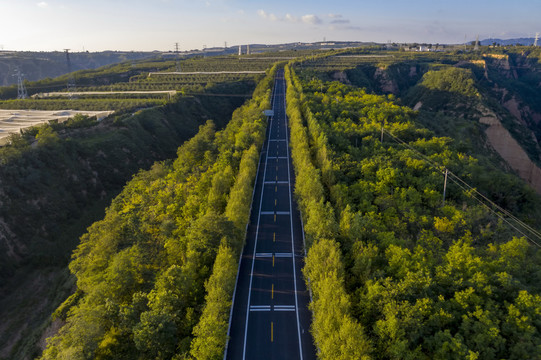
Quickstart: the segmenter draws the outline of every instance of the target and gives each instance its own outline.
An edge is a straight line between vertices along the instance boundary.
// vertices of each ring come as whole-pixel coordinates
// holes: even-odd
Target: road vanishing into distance
[[[311,315],[308,309],[309,296],[301,271],[304,261],[303,231],[299,212],[292,196],[295,182],[289,147],[289,132],[285,110],[285,84],[283,70],[277,73],[272,101],[274,114],[269,120],[266,140],[261,154],[245,248],[241,259],[235,294],[229,333],[229,340],[224,358],[232,360],[279,359],[295,359],[310,360],[315,359],[315,348],[309,330],[311,322]]]

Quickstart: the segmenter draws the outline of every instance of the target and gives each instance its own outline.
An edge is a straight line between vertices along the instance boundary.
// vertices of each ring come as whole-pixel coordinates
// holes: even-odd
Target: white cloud
[[[328,17],[334,19],[339,19],[343,17],[344,16],[340,14],[336,14],[330,13],[329,12]]]
[[[279,17],[272,13],[269,13],[261,9],[257,11],[258,16],[264,19],[269,20],[275,22],[277,21],[293,23],[302,23],[312,25],[321,24],[323,23],[322,19],[317,16],[318,15],[308,14],[300,17],[300,18],[288,13],[283,17]]]
[[[257,13],[260,17],[264,19],[268,19],[272,21],[276,21],[279,19],[272,13],[268,13],[265,11],[260,9],[260,10],[257,11]]]
[[[322,22],[322,20],[317,16],[312,14],[309,14],[302,16],[301,19],[304,23],[314,25],[323,23]]]
[[[38,3],[37,2],[37,6],[41,8],[47,8],[49,6],[47,2],[43,1]]]
[[[288,13],[285,16],[285,21],[294,23],[297,22],[298,22],[298,18]]]

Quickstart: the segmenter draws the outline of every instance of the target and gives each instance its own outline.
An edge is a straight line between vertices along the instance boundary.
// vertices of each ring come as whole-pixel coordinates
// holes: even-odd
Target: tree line
[[[181,359],[191,357],[198,359],[220,359],[225,346],[229,313],[240,253],[242,249],[259,155],[265,137],[266,121],[262,113],[269,106],[275,67],[258,86],[251,100],[235,111],[225,130],[218,131],[210,120],[197,134],[178,149],[176,160],[155,164],[150,171],[142,171],[131,180],[107,210],[105,218],[91,226],[74,253],[70,268],[77,278],[77,290],[54,314],[66,323],[55,337],[50,338],[42,359],[75,358],[112,359]]]
[[[302,210],[309,247],[304,274],[313,294],[313,319],[312,330],[320,359],[388,359],[484,359],[505,358],[518,359],[539,357],[541,317],[539,275],[539,251],[524,238],[518,237],[495,216],[455,185],[449,185],[446,201],[442,204],[443,177],[441,171],[444,166],[468,181],[474,181],[486,168],[475,159],[456,150],[451,138],[437,137],[415,123],[416,114],[410,109],[396,105],[393,97],[368,94],[362,89],[336,82],[323,82],[288,66],[288,113],[291,123],[293,156],[297,178],[296,193]],[[491,178],[504,178],[508,192],[499,201],[513,205],[514,211],[531,220],[538,217],[538,196],[517,178],[492,169]],[[492,192],[503,184],[480,181],[481,190]],[[386,135],[381,143],[381,127],[409,146],[405,146]]]

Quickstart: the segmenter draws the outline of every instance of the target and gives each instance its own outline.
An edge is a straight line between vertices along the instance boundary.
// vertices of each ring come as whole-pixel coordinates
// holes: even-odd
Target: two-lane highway
[[[308,360],[315,359],[315,350],[309,328],[311,319],[308,309],[309,296],[301,273],[304,257],[302,226],[296,204],[292,196],[294,185],[294,177],[289,148],[289,132],[285,110],[285,83],[282,69],[276,76],[273,98],[274,115],[269,120],[266,140],[261,155],[246,243],[240,265],[229,335],[229,340],[224,359],[299,359]]]

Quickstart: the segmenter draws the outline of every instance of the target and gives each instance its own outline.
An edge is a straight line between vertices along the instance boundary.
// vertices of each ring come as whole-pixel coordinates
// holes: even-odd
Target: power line
[[[532,234],[541,242],[541,233],[519,219],[507,210],[495,203],[476,189],[467,183],[457,175],[450,171],[445,167],[436,163],[423,154],[406,142],[382,127],[382,132],[384,132],[390,136],[398,143],[406,147],[417,154],[431,166],[442,173],[447,172],[449,179],[463,190],[465,194],[476,200],[491,212],[506,223],[536,246],[541,248],[541,244],[533,240],[522,230],[518,228],[502,215],[502,213],[513,220],[524,229],[531,234]],[[501,213],[499,213],[492,208],[493,207],[497,209]],[[484,201],[489,203],[492,207],[488,206]],[[481,197],[483,200],[480,200],[477,196]]]

